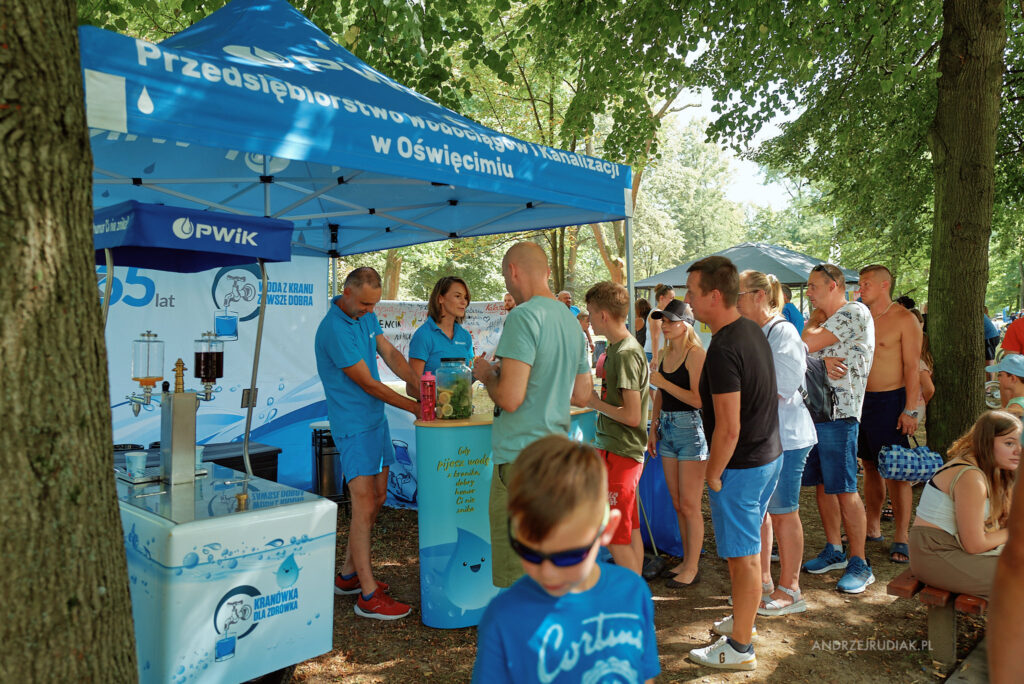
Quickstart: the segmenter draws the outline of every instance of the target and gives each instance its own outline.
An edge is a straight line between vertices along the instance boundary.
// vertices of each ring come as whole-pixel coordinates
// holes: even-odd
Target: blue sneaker
[[[805,562],[802,567],[804,571],[813,574],[821,574],[833,570],[847,568],[847,559],[843,552],[834,550],[831,545],[827,544],[825,549],[815,558]]]
[[[845,572],[837,585],[837,589],[842,592],[854,594],[858,594],[864,592],[868,586],[875,582],[875,578],[870,567],[864,559],[855,556],[850,558]]]

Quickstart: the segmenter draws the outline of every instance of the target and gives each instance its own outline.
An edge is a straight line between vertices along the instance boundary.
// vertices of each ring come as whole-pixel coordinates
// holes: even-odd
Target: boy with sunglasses
[[[600,545],[608,545],[621,518],[620,511],[608,508],[606,467],[591,445],[571,441],[560,435],[547,436],[527,446],[515,460],[509,487],[508,540],[527,574],[490,603],[479,626],[477,655],[472,682],[541,682],[559,684],[563,682],[600,681],[619,675],[623,680],[652,682],[660,671],[653,622],[653,602],[647,585],[637,573],[595,561]]]

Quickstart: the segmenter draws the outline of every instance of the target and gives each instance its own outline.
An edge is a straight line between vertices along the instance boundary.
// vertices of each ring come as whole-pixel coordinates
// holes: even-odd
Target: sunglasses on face
[[[597,533],[592,541],[587,546],[547,554],[536,550],[524,544],[514,537],[511,528],[511,519],[508,520],[508,537],[511,547],[520,558],[532,564],[539,565],[547,560],[557,567],[569,567],[577,565],[585,560],[594,546],[605,530],[609,520],[610,508],[606,506],[604,517]]]
[[[838,285],[838,283],[829,271],[823,265],[819,264],[812,268],[812,272],[818,272],[822,273],[828,277],[833,283]]]

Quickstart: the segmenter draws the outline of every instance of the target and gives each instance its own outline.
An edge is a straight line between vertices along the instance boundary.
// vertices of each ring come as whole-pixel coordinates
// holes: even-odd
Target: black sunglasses
[[[818,264],[812,268],[811,272],[819,272],[823,273],[834,283],[838,285],[837,281],[824,265]]]
[[[580,564],[588,556],[594,545],[605,531],[609,520],[610,508],[606,506],[604,517],[601,525],[593,540],[587,546],[547,554],[536,550],[524,544],[515,538],[511,529],[511,519],[508,520],[508,537],[511,547],[520,558],[532,564],[539,565],[547,560],[557,567],[569,567]]]

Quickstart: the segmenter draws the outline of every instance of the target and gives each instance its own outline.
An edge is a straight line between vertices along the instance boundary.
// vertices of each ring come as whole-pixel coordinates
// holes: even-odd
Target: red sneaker
[[[354,608],[355,613],[362,617],[384,620],[394,620],[407,616],[411,611],[411,606],[397,601],[378,588],[370,599],[366,600],[360,595]]]
[[[337,573],[335,581],[334,588],[335,595],[353,595],[361,592],[361,586],[358,574],[348,579],[343,579],[341,573]],[[386,592],[389,588],[388,583],[381,581],[377,581],[378,590],[382,590]]]

